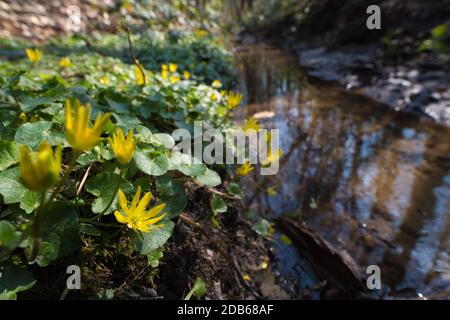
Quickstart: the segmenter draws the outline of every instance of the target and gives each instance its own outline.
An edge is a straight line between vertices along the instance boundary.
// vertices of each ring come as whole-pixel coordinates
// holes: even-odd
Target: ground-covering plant
[[[184,209],[187,203],[186,188],[190,185],[211,188],[218,187],[224,181],[216,170],[234,172],[231,168],[192,163],[183,154],[170,152],[176,143],[170,133],[177,128],[192,130],[196,120],[225,131],[233,127],[230,117],[231,111],[239,105],[241,96],[231,91],[223,91],[232,80],[227,55],[202,34],[162,45],[132,36],[136,55],[129,54],[126,34],[91,39],[79,37],[55,40],[45,46],[31,48],[20,42],[3,42],[3,59],[0,63],[0,248],[0,298],[13,299],[36,283],[29,266],[45,268],[95,242],[104,249],[117,245],[117,239],[125,233],[133,252],[147,257],[149,265],[156,267],[162,255],[162,248],[173,232],[175,219]],[[217,191],[211,199],[212,217],[227,210],[225,201]],[[238,197],[241,193],[236,182],[229,182],[223,192]],[[235,176],[247,174],[250,170],[248,165]]]

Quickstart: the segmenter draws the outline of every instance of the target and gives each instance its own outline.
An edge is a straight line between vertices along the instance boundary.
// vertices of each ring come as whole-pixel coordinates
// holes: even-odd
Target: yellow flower
[[[278,193],[276,187],[272,186],[270,188],[269,186],[266,190],[266,193],[270,196],[276,196]]]
[[[37,152],[31,151],[27,146],[22,145],[19,152],[20,156],[19,165],[20,174],[22,182],[26,187],[34,191],[43,192],[49,188],[58,181],[60,175],[61,165],[61,145],[58,145],[54,153],[48,142],[44,141],[41,144]]]
[[[120,127],[112,137],[108,139],[114,153],[119,163],[126,164],[130,161],[136,147],[136,143],[133,138],[133,131],[130,129],[128,132],[126,140],[123,133]]]
[[[222,84],[219,80],[215,80],[212,82],[212,86],[215,88],[219,88],[223,85]]]
[[[71,62],[70,58],[68,57],[63,57],[65,58],[61,58],[59,62],[59,66],[66,68],[64,67],[70,67],[72,65]]]
[[[92,128],[89,126],[91,110],[89,104],[86,106],[81,105],[77,98],[75,101],[75,112],[73,116],[70,99],[66,99],[65,133],[66,138],[72,148],[78,151],[86,151],[91,149],[98,143],[110,116],[109,112],[103,115],[99,114],[96,119]]]
[[[279,148],[277,152],[273,152],[273,151],[269,149],[267,157],[264,161],[260,162],[263,167],[269,166],[272,162],[278,161],[282,154],[283,153],[281,148]]]
[[[144,85],[146,82],[145,73],[143,71],[143,67],[142,70],[136,64],[134,67],[135,76],[137,85]]]
[[[183,73],[183,77],[187,80],[189,80],[191,76],[190,72],[188,71],[184,71]]]
[[[170,82],[173,84],[179,81],[180,81],[180,77],[178,76],[171,76],[170,78]]]
[[[103,85],[105,85],[109,83],[109,78],[107,76],[105,76],[103,77],[98,81]]]
[[[27,115],[23,112],[21,112],[19,116],[19,119],[21,123],[25,123],[29,120],[28,119]]]
[[[162,64],[161,66],[161,70],[163,71],[167,71],[168,70],[168,66],[166,64]]]
[[[146,212],[146,209],[152,198],[151,192],[147,192],[140,200],[141,188],[139,185],[137,191],[132,200],[130,206],[128,206],[128,201],[124,193],[120,188],[118,192],[119,196],[119,203],[124,214],[116,210],[114,214],[118,222],[126,224],[129,228],[143,232],[147,232],[154,228],[162,227],[164,224],[156,224],[165,217],[165,213],[161,215],[157,216],[166,206],[164,203],[153,207]]]
[[[217,101],[218,99],[218,98],[215,92],[211,93],[211,97],[210,95],[211,101]]]
[[[177,65],[173,63],[170,63],[169,66],[169,71],[173,73],[177,71]]]
[[[42,56],[42,52],[38,49],[33,49],[27,48],[26,51],[26,53],[28,57],[31,62],[36,62],[40,61]]]
[[[243,128],[244,132],[246,132],[250,130],[254,130],[258,131],[260,129],[260,125],[258,121],[253,117],[250,117],[250,118],[246,120]]]
[[[254,167],[251,165],[250,165],[248,160],[243,163],[245,164],[243,164],[236,169],[236,173],[241,176],[245,176],[250,172],[254,170]]]
[[[122,3],[122,7],[125,11],[126,10],[127,13],[131,13],[133,11],[133,7],[131,3],[127,0],[126,0]]]
[[[169,79],[168,78],[168,71],[166,70],[162,70],[161,73],[161,77],[165,80]]]
[[[242,95],[238,93],[234,93],[233,91],[230,91],[228,95],[227,105],[229,109],[234,109],[239,106],[243,96]]]

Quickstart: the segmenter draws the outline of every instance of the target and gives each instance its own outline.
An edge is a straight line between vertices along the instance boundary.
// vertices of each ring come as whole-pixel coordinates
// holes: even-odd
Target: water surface
[[[260,119],[263,127],[280,129],[280,144],[283,151],[279,174],[263,180],[255,175],[248,177],[262,184],[258,188],[247,182],[250,208],[268,219],[284,215],[295,216],[339,249],[347,251],[364,270],[368,265],[376,264],[381,267],[383,285],[389,285],[392,295],[411,296],[422,295],[433,298],[450,296],[450,128],[410,115],[396,112],[365,98],[348,93],[332,84],[325,84],[307,77],[294,58],[276,49],[265,46],[243,46],[236,52],[236,59],[240,89],[247,101],[236,116],[240,119],[265,111],[274,111],[274,117]],[[282,273],[297,280],[302,287],[312,280],[304,276],[305,267],[288,245],[277,244],[277,256]],[[276,186],[279,195],[269,196],[264,189]]]

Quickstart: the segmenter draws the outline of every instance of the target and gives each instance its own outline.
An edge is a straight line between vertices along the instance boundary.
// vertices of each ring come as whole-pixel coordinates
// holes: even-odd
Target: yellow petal
[[[138,205],[141,193],[141,188],[139,185],[136,193],[132,200],[130,207],[130,208],[133,212],[136,207]]]
[[[148,205],[150,202],[152,198],[152,196],[151,192],[147,192],[144,196],[139,202],[135,210],[136,213],[139,214],[143,213],[145,209]]]
[[[128,202],[124,193],[121,188],[118,192],[119,198],[119,205],[121,206],[122,210],[124,210],[127,215],[129,215]]]
[[[71,130],[72,128],[73,123],[72,122],[72,113],[71,104],[69,99],[67,99],[66,102],[66,109],[65,122],[66,130]]]
[[[123,223],[128,223],[128,218],[120,213],[119,211],[116,211],[115,210],[114,215],[118,222]]]
[[[166,206],[166,205],[167,204],[163,203],[156,206],[155,206],[145,213],[145,219],[148,219],[153,217],[159,214]]]
[[[155,224],[161,220],[166,216],[166,213],[163,214],[155,218],[150,219],[145,221],[145,223],[151,224],[151,225]]]

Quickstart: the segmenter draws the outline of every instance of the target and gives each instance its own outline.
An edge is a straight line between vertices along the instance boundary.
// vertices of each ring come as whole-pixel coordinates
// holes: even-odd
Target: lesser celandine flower
[[[55,151],[55,153],[48,142],[44,141],[40,146],[37,152],[32,151],[25,145],[21,145],[19,153],[20,157],[19,164],[20,175],[23,183],[26,187],[34,191],[43,192],[49,188],[58,181],[60,175],[61,165],[61,145],[58,145]]]
[[[166,213],[159,215],[166,205],[163,203],[146,210],[146,209],[152,198],[151,192],[148,192],[140,199],[141,192],[141,188],[139,185],[137,191],[132,200],[130,206],[128,206],[128,201],[124,193],[120,188],[118,192],[119,196],[119,204],[124,214],[116,210],[114,214],[118,222],[126,224],[131,229],[143,232],[147,232],[154,228],[162,227],[164,225],[157,223],[164,218]]]
[[[169,71],[173,73],[177,71],[177,65],[173,63],[170,63],[169,66]]]
[[[31,62],[36,62],[40,61],[42,56],[42,52],[38,49],[34,49],[28,48],[25,50],[28,57]]]
[[[144,85],[146,81],[145,80],[145,73],[144,75],[143,69],[140,68],[136,65],[134,65],[134,70],[135,74],[136,82],[138,85]]]
[[[245,176],[250,172],[254,170],[254,167],[251,165],[250,164],[248,160],[243,163],[245,164],[243,164],[236,169],[236,173],[241,176]]]
[[[21,123],[25,123],[29,120],[28,119],[27,115],[23,112],[21,112],[19,116],[19,119]]]
[[[215,80],[212,82],[212,86],[215,88],[220,88],[222,86],[222,82],[221,84],[220,80]]]
[[[278,193],[276,187],[272,186],[270,188],[269,186],[266,190],[267,195],[272,196],[276,196]]]
[[[269,149],[267,157],[264,161],[260,162],[263,167],[269,166],[271,163],[279,160],[283,153],[281,148],[279,148],[278,151],[274,152],[273,151]]]
[[[228,94],[227,105],[229,109],[234,109],[239,105],[241,101],[243,96],[242,95],[238,93],[233,93],[235,92],[231,91]]]
[[[251,117],[245,121],[243,130],[246,132],[250,130],[254,130],[258,131],[260,129],[260,125],[258,121],[253,117]]]
[[[164,70],[164,68],[161,72],[161,77],[165,80],[169,79],[168,78],[168,70]]]
[[[69,57],[63,57],[65,58],[61,58],[59,62],[59,66],[64,67],[70,67],[72,65],[71,62],[71,61]]]
[[[85,106],[80,104],[79,100],[75,99],[75,111],[73,116],[72,113],[72,109],[70,100],[66,99],[65,133],[66,138],[72,148],[78,151],[86,151],[91,149],[98,143],[110,116],[109,112],[103,115],[99,114],[96,119],[92,128],[89,125],[91,112],[89,103]]]
[[[119,128],[109,141],[113,151],[119,163],[123,164],[127,164],[131,159],[136,147],[136,143],[133,137],[133,132],[131,129],[129,130],[126,139],[120,127]]]
[[[109,83],[109,78],[107,76],[105,76],[103,77],[98,81],[103,85],[105,85]]]
[[[183,77],[187,80],[189,80],[191,76],[190,72],[188,71],[184,71],[183,73]]]
[[[180,81],[180,77],[176,75],[172,75],[174,76],[170,76],[170,82],[173,84],[178,83],[176,82]]]

